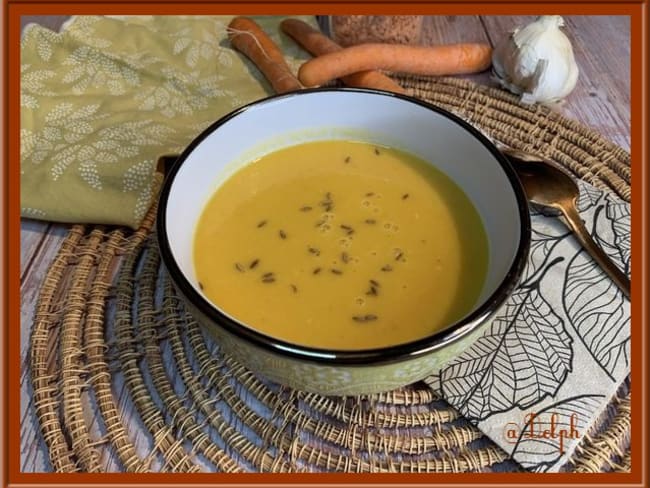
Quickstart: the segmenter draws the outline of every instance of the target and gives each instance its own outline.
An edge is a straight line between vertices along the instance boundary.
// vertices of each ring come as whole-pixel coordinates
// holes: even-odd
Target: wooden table
[[[580,78],[574,91],[558,110],[564,115],[589,126],[626,150],[630,149],[630,18],[623,16],[565,16],[565,32],[572,41],[577,62],[580,69]],[[29,377],[29,341],[34,309],[43,277],[70,226],[24,219],[21,222],[21,353],[22,361],[21,386],[21,470],[25,472],[51,471],[51,467],[45,445],[35,418],[31,397],[31,387]],[[420,38],[423,45],[467,41],[495,43],[515,27],[529,23],[534,17],[514,16],[433,16],[425,18]],[[34,22],[57,30],[67,18],[63,16],[28,16],[21,19],[21,26]],[[470,77],[476,82],[493,84],[488,73]],[[120,405],[127,416],[130,412],[128,405]],[[116,392],[116,398],[123,399],[127,396]]]

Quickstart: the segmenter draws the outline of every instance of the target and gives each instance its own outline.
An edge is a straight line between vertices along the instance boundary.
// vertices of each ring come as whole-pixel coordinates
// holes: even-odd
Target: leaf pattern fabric
[[[493,321],[488,332],[481,337],[474,346],[441,372],[443,395],[465,416],[471,419],[482,420],[495,413],[510,410],[514,405],[525,408],[535,404],[544,398],[553,396],[564,380],[571,367],[572,353],[571,345],[572,339],[567,333],[562,319],[553,311],[537,287],[522,286],[505,305],[505,311]]]
[[[160,155],[179,152],[211,122],[240,106],[271,94],[272,90],[259,71],[244,57],[229,47],[225,30],[232,16],[76,16],[58,33],[36,25],[26,26],[21,41],[21,131],[21,216],[52,221],[126,225],[137,227],[156,197],[162,178],[156,171],[156,161]],[[279,45],[294,71],[310,56],[279,31],[279,16],[253,17]],[[307,16],[301,19],[316,27],[315,17]]]
[[[495,317],[486,331],[469,349],[446,365],[427,381],[443,397],[529,470],[549,472],[559,471],[593,422],[606,407],[609,400],[630,372],[630,303],[601,269],[580,246],[558,217],[534,207],[531,211],[532,239],[528,261],[519,286]],[[579,212],[593,237],[627,274],[630,268],[630,205],[580,180]],[[558,438],[538,438],[530,434],[532,427],[526,421],[536,414],[535,428],[550,431],[551,418],[559,430],[573,414],[579,437],[564,439],[561,453]],[[507,434],[517,427],[520,437],[514,440]]]
[[[583,253],[579,253],[573,258],[568,267],[563,306],[574,328],[596,363],[614,380],[618,370],[628,371],[629,363],[629,311],[626,306],[627,301],[622,293],[612,281],[603,276],[601,268]]]

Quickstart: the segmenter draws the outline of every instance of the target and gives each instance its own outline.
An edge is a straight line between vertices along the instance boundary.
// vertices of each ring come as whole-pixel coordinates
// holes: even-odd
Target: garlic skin
[[[521,29],[517,29],[509,36],[504,39],[495,47],[492,58],[493,72],[497,80],[503,87],[516,94],[521,95],[521,102],[528,104],[537,102],[546,103],[556,103],[566,97],[575,87],[579,72],[570,41],[560,29],[565,23],[561,16],[540,16],[533,22]]]

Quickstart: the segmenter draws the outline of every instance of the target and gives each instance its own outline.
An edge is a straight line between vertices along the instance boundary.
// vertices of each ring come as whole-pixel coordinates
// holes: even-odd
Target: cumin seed
[[[343,263],[348,263],[349,261],[349,256],[347,252],[342,252],[341,255],[341,259]]]
[[[406,193],[402,195],[402,200],[405,200],[409,198],[409,193]]]
[[[373,192],[369,192],[364,195],[367,197],[371,197],[375,195],[375,193]]]
[[[262,275],[262,278],[269,278],[274,277],[274,272],[267,272]]]
[[[377,316],[373,314],[365,314],[367,315],[362,315],[352,316],[352,320],[353,320],[357,322],[365,322],[377,320]]]
[[[234,266],[239,272],[244,272],[245,270],[244,266],[240,263],[235,263]]]
[[[330,212],[333,208],[334,206],[330,192],[326,192],[324,200],[323,200],[318,204],[322,207],[323,207],[326,212]]]
[[[368,281],[370,282],[369,283],[375,287],[380,287],[380,285],[376,280],[372,279]]]
[[[259,263],[259,259],[255,258],[249,265],[249,269],[254,269]]]
[[[374,153],[377,155],[381,154],[380,153],[379,149],[375,147],[374,149]]]
[[[272,277],[263,278],[262,281],[264,283],[272,283],[276,281],[274,277],[270,276]]]
[[[346,232],[347,235],[350,235],[354,233],[354,229],[351,227],[347,225],[343,224],[341,224],[340,227],[342,229]]]
[[[299,210],[302,212],[307,212],[312,210],[312,207],[307,205],[302,207]]]
[[[261,228],[265,226],[267,224],[267,220],[263,220],[261,221],[257,224],[257,228]]]
[[[316,275],[320,273],[321,269],[322,268],[318,267],[314,269],[312,273],[315,275]]]
[[[345,157],[344,161],[346,164],[350,162],[351,158],[352,157],[348,156],[346,157]]]
[[[376,224],[376,220],[374,219],[366,219],[365,222],[367,224],[373,225]]]
[[[292,284],[290,284],[290,287],[292,291],[294,294],[297,293],[298,289],[297,289],[296,285]]]
[[[395,258],[396,261],[401,261],[403,257],[403,252],[400,251],[399,254],[398,252]]]
[[[285,239],[287,238],[287,234],[283,230],[279,230],[279,236],[281,239]]]
[[[393,270],[392,266],[388,265],[384,265],[381,269],[381,271],[385,272],[389,272]]]
[[[376,287],[372,286],[371,286],[369,290],[366,293],[366,295],[373,296],[377,296],[378,294]]]
[[[338,269],[334,268],[332,268],[330,269],[331,273],[338,275],[341,275],[342,273],[342,271]]]
[[[204,286],[199,280],[198,285],[201,291],[202,290],[204,289]]]
[[[320,255],[320,253],[319,249],[312,247],[308,247],[308,252],[313,255],[318,256]]]

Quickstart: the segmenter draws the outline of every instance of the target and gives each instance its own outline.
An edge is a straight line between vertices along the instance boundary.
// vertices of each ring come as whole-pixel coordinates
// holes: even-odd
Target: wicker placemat
[[[31,332],[31,371],[35,410],[54,471],[273,471],[421,472],[514,471],[522,469],[477,429],[423,384],[388,393],[361,397],[325,397],[286,389],[262,380],[220,352],[185,311],[162,268],[152,230],[154,208],[136,233],[125,229],[75,225],[69,231],[43,282]],[[523,107],[508,93],[462,80],[398,77],[398,81],[419,97],[460,114],[491,137],[509,145],[548,156],[591,184],[630,199],[630,154],[581,125],[543,107]],[[630,395],[627,381],[581,443],[566,471],[629,471]]]

